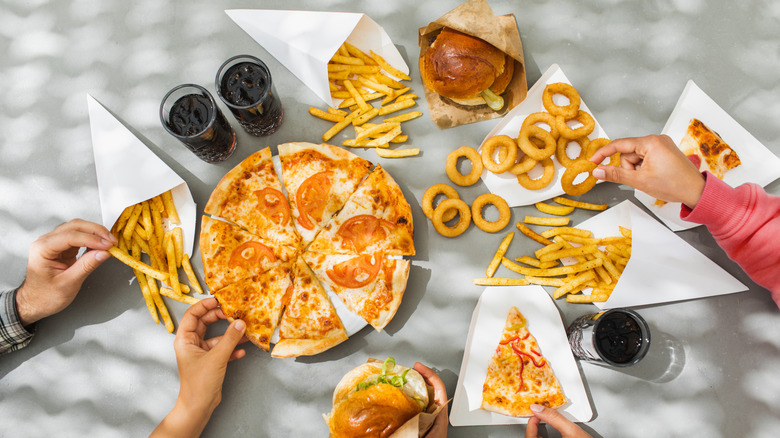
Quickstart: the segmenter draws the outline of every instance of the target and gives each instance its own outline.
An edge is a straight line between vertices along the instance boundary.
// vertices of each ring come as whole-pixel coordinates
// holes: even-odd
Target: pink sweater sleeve
[[[756,282],[769,290],[780,308],[780,197],[767,194],[760,186],[753,184],[745,184],[736,188],[732,188],[709,172],[705,172],[706,182],[702,196],[693,211],[684,204],[681,209],[680,217],[684,220],[705,225],[730,258],[739,264],[744,271]]]

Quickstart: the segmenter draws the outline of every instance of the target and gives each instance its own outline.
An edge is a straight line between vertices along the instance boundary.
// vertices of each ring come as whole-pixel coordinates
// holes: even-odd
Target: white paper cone
[[[409,73],[408,67],[385,30],[367,15],[358,13],[275,10],[225,10],[228,16],[327,104],[333,107],[337,106],[337,100],[331,97],[328,84],[327,63],[336,52],[345,40],[367,54],[372,50],[381,56],[392,66],[405,73]]]
[[[125,208],[173,189],[172,195],[183,227],[185,250],[192,257],[195,233],[196,207],[186,182],[169,167],[92,96],[87,95],[88,108],[103,225],[109,230]]]

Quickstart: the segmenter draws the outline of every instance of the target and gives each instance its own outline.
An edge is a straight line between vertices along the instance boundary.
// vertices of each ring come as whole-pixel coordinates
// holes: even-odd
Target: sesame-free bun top
[[[495,47],[483,40],[455,30],[445,27],[424,54],[420,66],[422,80],[429,90],[456,101],[464,100],[464,104],[485,104],[478,94],[489,88],[497,95],[503,93],[512,78],[513,68],[513,59]],[[473,103],[466,103],[475,99],[479,99]]]

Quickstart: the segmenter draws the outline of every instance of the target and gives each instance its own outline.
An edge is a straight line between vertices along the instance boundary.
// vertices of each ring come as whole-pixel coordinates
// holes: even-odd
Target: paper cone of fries
[[[94,156],[103,225],[110,230],[126,207],[133,205],[171,190],[174,203],[180,219],[184,237],[184,247],[187,254],[192,255],[196,220],[196,206],[186,182],[158,157],[141,141],[92,96],[87,95],[87,99]]]
[[[395,68],[408,74],[409,68],[384,29],[368,16],[360,13],[304,11],[272,10],[225,10],[228,16],[327,104],[335,108],[338,102],[331,97],[328,81],[327,63],[345,41],[366,53],[373,51],[379,55]]]
[[[746,291],[747,287],[695,248],[629,201],[625,201],[581,223],[577,228],[593,231],[593,237],[600,238],[620,235],[618,225],[632,230],[631,256],[615,288],[606,303],[594,303],[600,308],[604,309],[645,305],[694,299]]]

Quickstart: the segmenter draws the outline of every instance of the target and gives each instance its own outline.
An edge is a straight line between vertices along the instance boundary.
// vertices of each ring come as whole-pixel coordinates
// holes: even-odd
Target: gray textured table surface
[[[366,12],[385,28],[412,68],[414,91],[423,94],[417,68],[417,29],[457,6],[458,1],[193,1],[3,0],[0,4],[0,81],[3,85],[0,114],[0,287],[14,287],[22,280],[28,245],[38,236],[72,217],[101,221],[85,95],[93,94],[188,182],[200,210],[221,175],[257,149],[289,141],[317,141],[328,125],[307,115],[309,105],[322,106],[318,98],[228,18],[222,10],[234,8],[306,9]],[[524,45],[529,86],[553,63],[560,64],[611,138],[659,133],[686,83],[691,78],[775,154],[780,154],[780,43],[780,3],[769,1],[684,0],[490,1],[496,14],[515,13]],[[409,145],[424,150],[420,158],[384,161],[369,150],[356,152],[386,167],[399,182],[414,211],[417,250],[405,298],[396,317],[382,334],[367,328],[337,348],[311,358],[275,360],[255,348],[229,367],[222,400],[203,436],[325,436],[328,432],[320,414],[329,410],[332,388],[344,372],[372,357],[392,355],[407,365],[419,360],[437,369],[453,396],[472,310],[482,289],[471,285],[471,278],[480,276],[504,233],[489,235],[473,227],[457,240],[439,237],[424,217],[418,204],[426,187],[445,180],[445,154],[462,144],[477,145],[497,121],[488,121],[441,131],[430,121],[423,101],[419,102],[425,116],[408,124]],[[652,327],[654,340],[646,360],[625,371],[581,363],[581,370],[594,410],[594,419],[584,427],[596,437],[640,436],[774,437],[780,429],[780,314],[766,291],[751,282],[701,227],[679,234],[750,287],[750,292],[638,309]],[[0,437],[75,436],[142,436],[148,434],[173,405],[179,387],[171,335],[152,323],[130,271],[112,259],[89,278],[74,303],[62,313],[42,321],[30,347],[0,359]],[[161,128],[156,110],[164,93],[178,83],[195,82],[213,90],[213,77],[222,60],[239,53],[255,54],[268,62],[286,110],[284,126],[272,136],[258,139],[239,132],[239,149],[229,160],[217,165],[205,164],[185,149]],[[522,426],[449,428],[453,437],[521,436]],[[627,187],[602,183],[588,198],[613,205],[633,195]],[[565,324],[594,308],[558,303]],[[460,192],[469,201],[487,190],[481,182]],[[187,306],[170,302],[175,319],[182,315]],[[511,250],[523,255],[528,249],[517,239]],[[532,210],[524,207],[513,209],[514,220]],[[575,224],[591,215],[577,213]],[[777,181],[767,189],[780,194]],[[194,258],[197,272],[202,273],[199,257]]]

